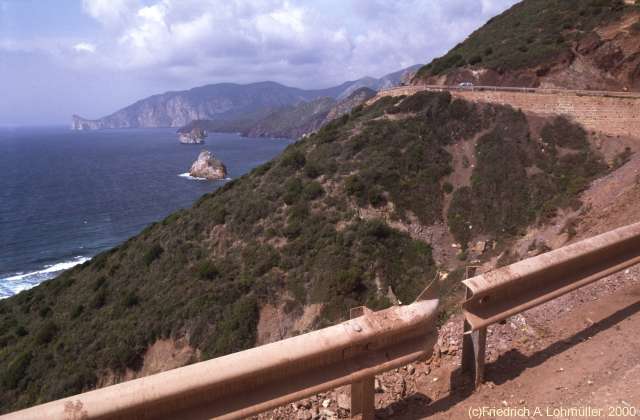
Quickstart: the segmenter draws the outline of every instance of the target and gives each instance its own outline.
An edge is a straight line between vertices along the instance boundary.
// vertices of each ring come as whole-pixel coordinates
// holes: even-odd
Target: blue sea
[[[208,181],[193,179],[187,173],[190,166],[202,149],[209,150],[226,164],[231,179],[238,177],[279,154],[291,141],[282,139],[245,138],[232,134],[210,134],[204,145],[183,145],[178,143],[175,129],[130,129],[91,131],[72,131],[64,127],[41,128],[0,128],[0,298],[5,298],[47,280],[103,251],[116,246],[154,222],[179,209],[189,207],[203,194],[219,188],[225,181]]]

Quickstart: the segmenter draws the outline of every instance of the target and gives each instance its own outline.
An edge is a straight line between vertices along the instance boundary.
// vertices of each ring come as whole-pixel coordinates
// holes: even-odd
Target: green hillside
[[[410,302],[434,277],[437,269],[428,243],[417,241],[375,217],[361,218],[365,209],[386,214],[391,221],[429,224],[448,219],[455,237],[464,243],[477,234],[488,234],[499,240],[515,235],[559,206],[574,205],[577,193],[605,168],[586,143],[584,131],[562,119],[549,122],[542,134],[548,149],[532,137],[524,114],[506,107],[476,105],[453,99],[446,93],[422,93],[406,98],[382,98],[370,107],[358,107],[311,136],[288,147],[281,156],[200,199],[192,208],[173,214],[128,241],[57,278],[0,303],[0,408],[7,411],[91,389],[105,372],[139,368],[146,348],[160,338],[184,338],[208,358],[254,346],[260,306],[266,303],[284,303],[287,313],[296,318],[309,303],[325,304],[315,328],[347,317],[349,308],[363,304],[375,309],[391,305],[386,295],[389,285],[402,302]],[[478,160],[471,185],[454,189],[446,182],[454,158],[445,147],[473,136],[486,129],[477,146]],[[454,194],[450,214],[443,215],[445,196]]]
[[[570,52],[572,42],[588,34],[595,28],[617,20],[628,10],[636,6],[626,5],[623,0],[523,0],[504,13],[493,18],[446,54],[421,68],[416,75],[417,79],[443,74],[454,69],[464,67],[478,67],[491,69],[500,72],[525,68],[533,68],[553,62],[558,56]]]

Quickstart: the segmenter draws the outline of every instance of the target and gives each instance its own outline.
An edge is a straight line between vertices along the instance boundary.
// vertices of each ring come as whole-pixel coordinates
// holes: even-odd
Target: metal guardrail
[[[360,307],[352,311],[352,319],[340,324],[299,336],[177,369],[99,389],[1,416],[2,420],[31,419],[146,419],[169,418],[192,419],[213,418],[230,419],[247,417],[340,386],[351,384],[351,414],[367,420],[374,418],[374,375],[430,356],[436,339],[437,300],[422,300],[406,306],[398,306],[375,313]]]
[[[463,369],[471,374],[477,387],[483,380],[485,357],[486,331],[487,326],[539,305],[627,268],[640,263],[640,223],[636,223],[558,249],[463,281],[467,291],[466,299],[461,307],[465,318],[463,345]]]
[[[387,93],[396,92],[400,93],[409,91],[415,93],[423,91],[448,91],[471,92],[480,92],[487,91],[502,92],[531,93],[555,95],[574,95],[579,96],[610,97],[640,99],[640,92],[609,91],[587,90],[558,89],[550,88],[503,87],[499,86],[488,86],[476,85],[467,87],[452,85],[413,85],[409,86],[403,86],[390,88],[379,91],[379,95],[383,95]]]

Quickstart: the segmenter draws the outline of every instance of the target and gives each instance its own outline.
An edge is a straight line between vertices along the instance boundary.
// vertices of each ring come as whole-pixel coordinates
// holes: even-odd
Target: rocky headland
[[[250,129],[268,115],[281,110],[289,110],[303,103],[308,103],[329,98],[340,101],[348,97],[356,90],[366,87],[377,91],[381,89],[398,85],[420,66],[412,66],[377,79],[366,77],[324,89],[301,89],[287,86],[272,82],[260,82],[248,84],[220,83],[196,87],[188,90],[167,92],[142,99],[109,115],[96,119],[88,119],[74,114],[71,123],[71,130],[87,130],[125,128],[183,127],[194,121],[207,122],[209,131],[232,132],[243,132]],[[306,109],[313,114],[320,104],[316,103]]]
[[[192,177],[203,178],[210,180],[219,180],[227,178],[227,170],[225,165],[210,152],[204,149],[199,155],[196,161],[191,166],[189,173]]]
[[[202,128],[198,127],[194,127],[189,131],[178,131],[179,141],[183,144],[203,144],[204,140],[207,136],[207,132]]]

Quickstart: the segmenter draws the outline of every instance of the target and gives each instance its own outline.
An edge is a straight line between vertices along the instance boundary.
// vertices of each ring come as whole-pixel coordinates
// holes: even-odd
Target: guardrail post
[[[471,378],[476,389],[483,383],[484,379],[486,344],[486,338],[487,332],[486,327],[473,331],[471,326],[465,317],[463,329],[462,368],[462,372],[468,373]],[[465,280],[473,277],[478,267],[474,266],[467,266],[465,274]],[[472,294],[471,290],[467,287],[466,292],[466,299],[470,298]]]
[[[369,376],[356,383],[351,384],[351,419],[371,420],[375,420],[375,376]],[[360,307],[352,308],[350,312],[350,317],[351,319],[360,317],[371,311],[367,307]]]
[[[351,418],[354,419],[356,418],[364,420],[374,420],[375,416],[375,398],[374,391],[375,393],[374,385],[375,377],[371,376],[351,385]]]
[[[462,371],[469,374],[473,382],[474,388],[478,388],[484,381],[486,342],[486,336],[487,332],[486,327],[481,328],[475,331],[471,332],[471,326],[465,319],[464,324],[462,359]]]

